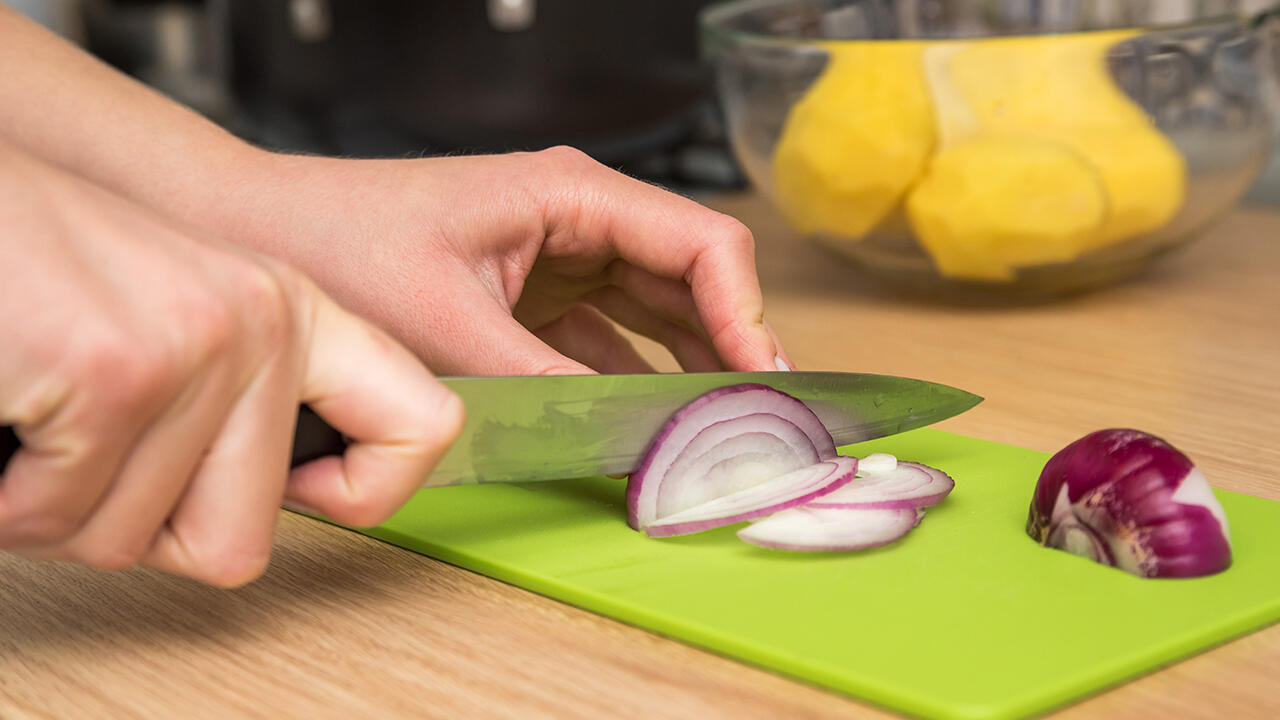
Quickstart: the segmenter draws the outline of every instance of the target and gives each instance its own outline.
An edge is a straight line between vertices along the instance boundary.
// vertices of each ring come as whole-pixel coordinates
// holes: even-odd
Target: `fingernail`
[[[775,365],[778,371],[791,371],[792,369],[783,359],[779,354],[775,358]]]

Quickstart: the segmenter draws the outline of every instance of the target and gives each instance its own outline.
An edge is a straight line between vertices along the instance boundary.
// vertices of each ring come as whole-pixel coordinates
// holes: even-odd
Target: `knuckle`
[[[711,222],[712,234],[720,244],[728,244],[736,248],[754,248],[755,243],[753,234],[746,225],[734,217],[717,212]]]
[[[234,344],[237,334],[235,316],[226,302],[212,293],[187,305],[183,318],[184,330],[189,338],[192,352],[197,363],[224,353]]]
[[[294,280],[289,272],[264,266],[251,264],[241,273],[237,287],[237,291],[258,336],[269,342],[280,342],[290,337],[294,329],[293,314],[290,290]]]
[[[153,398],[166,393],[176,382],[177,373],[171,362],[157,352],[140,349],[130,354],[127,360],[119,363],[116,376],[102,390],[108,403],[117,408],[134,408],[147,405]]]
[[[571,146],[559,145],[538,151],[535,155],[553,168],[563,170],[582,170],[594,168],[599,164],[584,152]]]
[[[109,337],[100,337],[75,349],[68,359],[69,369],[76,383],[86,390],[98,408],[110,411],[130,410],[146,404],[153,397],[168,390],[175,380],[176,374],[172,361],[152,346],[142,342],[132,341],[121,334],[112,333]]]

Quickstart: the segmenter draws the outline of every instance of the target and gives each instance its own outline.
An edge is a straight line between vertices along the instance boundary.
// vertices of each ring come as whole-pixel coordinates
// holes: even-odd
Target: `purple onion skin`
[[[798,399],[762,384],[754,383],[744,383],[714,389],[696,398],[673,414],[651,441],[638,467],[629,476],[626,491],[626,503],[628,510],[627,524],[634,529],[641,530],[641,522],[635,513],[644,479],[654,461],[658,449],[686,417],[720,397],[737,393],[762,390],[793,401],[797,412],[805,413],[821,426],[813,412]],[[828,435],[825,444],[817,449],[820,457],[832,457],[836,455],[836,450]]]
[[[1132,429],[1106,429],[1086,435],[1054,455],[1043,469],[1032,500],[1026,532],[1041,544],[1053,547],[1066,533],[1054,531],[1079,524],[1096,542],[1092,560],[1116,566],[1142,577],[1171,578],[1197,577],[1221,572],[1231,565],[1231,553],[1226,526],[1205,506],[1176,501],[1172,498],[1184,481],[1203,483],[1203,478],[1188,457],[1158,437]],[[1067,504],[1058,504],[1065,486]]]
[[[673,525],[660,525],[643,528],[643,532],[651,538],[659,538],[672,537],[698,533],[736,523],[753,520],[792,508],[805,506],[813,500],[836,490],[853,481],[856,473],[856,458],[852,467],[841,474],[838,469],[834,469],[828,476],[839,474],[838,478],[829,484],[816,488],[801,496],[784,502],[768,506],[749,509],[732,515]]]

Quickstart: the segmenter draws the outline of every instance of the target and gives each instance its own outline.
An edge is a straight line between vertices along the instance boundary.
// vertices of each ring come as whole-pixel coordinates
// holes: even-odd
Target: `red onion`
[[[1196,577],[1224,571],[1232,563],[1226,515],[1205,479],[1186,456],[1161,439],[1134,429],[1110,429],[1093,432],[1067,446],[1048,461],[1036,486],[1027,523],[1027,533],[1043,545],[1060,549],[1145,577]]]
[[[627,490],[628,524],[642,531],[660,520],[765,483],[836,457],[833,439],[814,413],[799,399],[760,384],[743,384],[716,389],[704,394],[675,413],[656,435],[636,472],[631,475]],[[817,475],[828,484],[815,486],[813,474],[802,473],[789,477],[806,491],[786,494],[775,485],[755,499],[776,502],[756,509],[765,513],[798,504],[853,478],[853,471],[831,474],[829,466]],[[745,508],[730,502],[727,517],[741,518]]]
[[[809,503],[810,507],[842,507],[848,509],[911,509],[932,506],[942,501],[954,487],[954,480],[944,472],[918,463],[908,462],[896,462],[887,469],[876,471],[876,464],[884,463],[878,455],[866,458],[859,465],[859,475],[854,481]]]
[[[752,519],[757,521],[738,533],[747,542],[778,549],[821,551],[854,550],[886,544],[903,536],[921,520],[922,507],[940,502],[955,484],[945,473],[914,463],[898,463],[894,456],[880,454],[867,457],[866,476],[858,479],[859,488],[846,497],[839,496],[863,466],[857,458],[837,456],[831,436],[813,412],[798,399],[763,385],[748,384],[722,388],[706,393],[675,413],[657,434],[627,486],[628,524],[654,538],[684,535]]]
[[[730,524],[757,518],[804,503],[852,480],[856,472],[857,462],[856,458],[839,457],[798,469],[728,495],[708,501],[659,519],[644,526],[643,531],[651,537],[665,537],[695,533]]]
[[[785,510],[753,523],[738,532],[738,537],[748,543],[773,549],[796,551],[855,551],[888,544],[902,537],[917,525],[924,514],[923,509],[853,509],[810,504]]]

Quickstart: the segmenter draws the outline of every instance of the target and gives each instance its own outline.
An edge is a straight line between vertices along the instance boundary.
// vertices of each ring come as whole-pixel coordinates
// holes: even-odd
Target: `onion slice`
[[[718,502],[753,487],[837,457],[832,438],[815,414],[800,400],[761,384],[742,384],[711,390],[677,411],[655,436],[637,470],[630,477],[627,489],[628,524],[643,531],[655,523],[710,502]],[[757,496],[764,508],[778,509],[771,493],[763,492]],[[830,466],[811,473],[825,478]],[[732,516],[746,511],[745,506],[735,505]]]
[[[861,463],[857,458],[837,456],[832,438],[815,414],[800,400],[761,384],[743,384],[716,389],[704,394],[676,412],[655,437],[627,485],[628,524],[654,538],[695,533],[744,521],[755,521],[737,534],[746,542],[770,548],[801,551],[851,551],[888,544],[902,537],[919,523],[926,507],[940,502],[954,487],[954,481],[945,473],[919,463],[899,462],[892,455],[874,454]]]
[[[841,507],[849,509],[908,509],[933,506],[940,502],[951,492],[955,485],[954,480],[944,472],[928,466],[912,462],[898,462],[889,470],[881,472],[867,472],[867,462],[859,465],[859,477],[835,491],[821,497],[809,504],[816,507]]]
[[[667,537],[695,533],[738,522],[750,520],[798,506],[838,488],[854,479],[857,466],[857,458],[837,457],[831,460],[810,465],[761,483],[665,517],[643,527],[643,531],[651,537]]]
[[[919,509],[854,509],[843,507],[826,507],[810,504],[780,512],[751,524],[738,532],[738,537],[745,542],[766,548],[793,551],[820,551],[835,552],[860,550],[889,544],[904,536],[919,523],[925,511]]]

